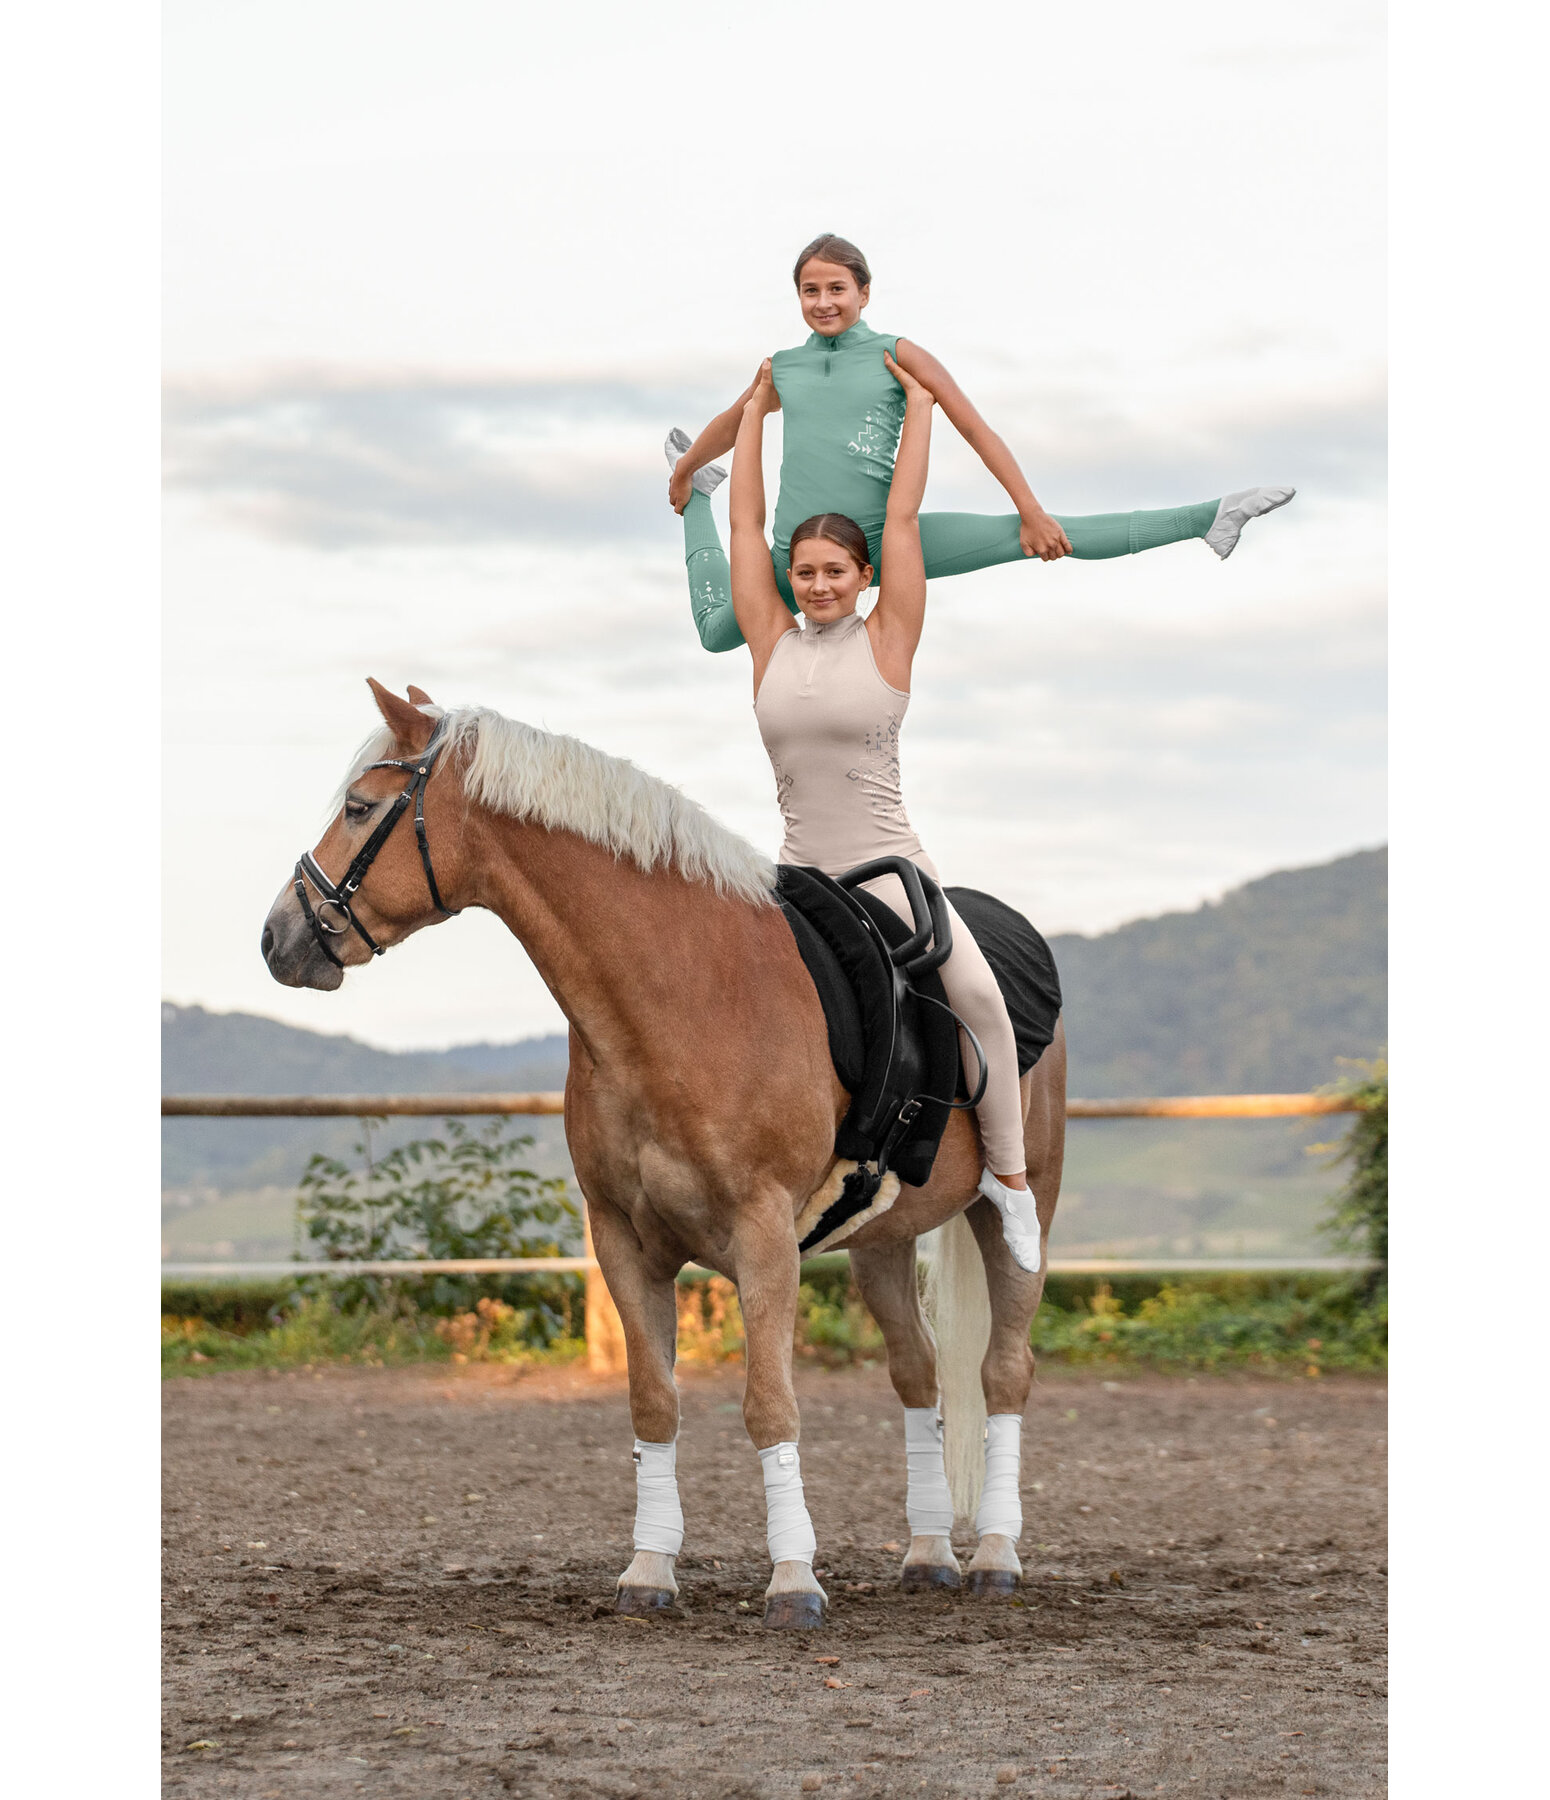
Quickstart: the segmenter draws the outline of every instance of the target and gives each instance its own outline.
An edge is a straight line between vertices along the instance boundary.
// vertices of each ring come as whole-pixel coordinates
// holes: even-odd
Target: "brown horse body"
[[[834,1133],[849,1101],[832,1068],[822,1007],[783,916],[770,899],[684,869],[668,844],[649,863],[566,827],[563,769],[526,814],[500,811],[466,792],[467,742],[429,780],[424,810],[437,881],[450,909],[480,906],[496,913],[521,942],[570,1022],[565,1129],[600,1265],[624,1325],[633,1429],[648,1444],[671,1444],[677,1433],[675,1277],[692,1260],[736,1282],[747,1336],[744,1421],[756,1449],[798,1441],[800,1421],[790,1373],[799,1270],[795,1220],[834,1167]],[[957,1350],[977,1361],[989,1412],[1022,1415],[1034,1371],[1027,1333],[1044,1284],[1013,1261],[989,1203],[975,1197],[982,1160],[970,1114],[953,1114],[928,1184],[902,1188],[894,1205],[848,1239],[854,1277],[886,1340],[891,1381],[906,1408],[937,1404],[939,1348],[920,1308],[915,1240],[965,1215],[982,1259],[980,1341],[972,1342],[974,1295],[964,1288],[963,1229],[957,1226],[957,1295],[949,1279],[936,1320],[943,1363]],[[388,838],[352,906],[384,949],[438,919],[407,823]],[[1065,1044],[1061,1033],[1023,1082],[1028,1169],[1046,1241],[1059,1187],[1064,1135]],[[341,981],[288,885],[267,918],[263,953],[278,981],[332,989]],[[336,881],[402,778],[385,771],[361,774],[313,855]],[[816,1623],[823,1597],[808,1562],[777,1562],[765,1618],[771,1623]],[[625,1609],[663,1603],[676,1590],[671,1557],[641,1550],[619,1582]],[[430,740],[436,717],[372,684],[400,757],[414,758]],[[945,1537],[915,1537],[904,1563],[906,1584],[957,1585],[957,1566]],[[974,1586],[1004,1589],[1020,1572],[1011,1539],[985,1536],[970,1569]],[[366,945],[350,933],[332,940],[343,965],[370,961]],[[976,1419],[948,1420],[959,1425],[959,1464]],[[974,1498],[961,1481],[954,1497],[965,1512]],[[577,808],[593,837],[597,808]]]

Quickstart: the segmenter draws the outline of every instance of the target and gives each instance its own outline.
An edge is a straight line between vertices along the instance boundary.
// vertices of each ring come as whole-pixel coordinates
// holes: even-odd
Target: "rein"
[[[325,874],[310,851],[302,853],[295,867],[293,888],[316,941],[326,957],[340,969],[345,965],[328,940],[355,930],[375,957],[384,954],[384,947],[376,942],[351,909],[351,903],[371,866],[409,804],[413,801],[415,834],[431,900],[443,917],[455,916],[455,910],[445,906],[435,879],[423,811],[425,789],[444,744],[445,722],[439,723],[424,751],[414,760],[391,759],[372,763],[362,773],[380,769],[399,769],[412,777],[351,863],[337,887]],[[306,892],[309,882],[320,896],[315,910]],[[323,914],[336,913],[341,923],[330,924]]]

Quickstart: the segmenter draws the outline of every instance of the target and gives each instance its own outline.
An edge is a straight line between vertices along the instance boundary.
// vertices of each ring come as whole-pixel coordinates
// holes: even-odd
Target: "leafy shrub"
[[[416,1140],[372,1160],[369,1128],[357,1150],[364,1163],[359,1170],[329,1156],[313,1156],[301,1180],[297,1222],[327,1261],[359,1261],[527,1258],[560,1255],[559,1240],[577,1241],[580,1215],[563,1177],[543,1178],[522,1164],[532,1135],[509,1136],[508,1120],[496,1119],[477,1131],[458,1119],[447,1119],[444,1137]],[[342,1279],[302,1274],[295,1287],[302,1296],[329,1293],[338,1309],[409,1307],[418,1312],[464,1314],[486,1297],[530,1315],[528,1326],[542,1344],[572,1335],[577,1278],[438,1274],[418,1277],[355,1276]]]
[[[202,1283],[191,1279],[162,1283],[162,1312],[165,1320],[170,1317],[205,1325],[239,1337],[265,1329],[278,1322],[295,1293],[295,1280],[259,1279]]]
[[[1316,1377],[1328,1369],[1382,1368],[1386,1353],[1386,1304],[1369,1305],[1347,1283],[1327,1278],[1273,1295],[1225,1295],[1195,1281],[1165,1281],[1128,1311],[1105,1281],[1088,1297],[1079,1295],[1067,1309],[1045,1297],[1029,1334],[1036,1354],[1075,1364],[1122,1362],[1209,1369],[1225,1366],[1289,1368]]]
[[[1333,1201],[1323,1229],[1335,1245],[1351,1253],[1366,1256],[1378,1265],[1362,1285],[1370,1292],[1386,1285],[1388,1236],[1388,1082],[1386,1062],[1359,1065],[1366,1071],[1362,1078],[1343,1084],[1340,1090],[1360,1106],[1338,1150],[1334,1161],[1351,1165],[1347,1181]]]
[[[568,1360],[584,1351],[584,1340],[567,1336],[561,1339],[536,1340],[531,1313],[490,1296],[480,1297],[473,1311],[433,1320],[434,1334],[446,1344],[453,1363],[532,1361],[534,1347],[557,1353],[547,1360]]]
[[[680,1360],[708,1365],[741,1360],[745,1350],[744,1326],[735,1284],[719,1275],[679,1282],[677,1290],[678,1331],[677,1353]]]
[[[835,1292],[835,1284],[804,1282],[800,1288],[794,1348],[799,1359],[834,1366],[857,1361],[864,1366],[887,1357],[881,1331],[852,1283],[846,1280]]]
[[[346,1363],[377,1367],[446,1355],[433,1332],[433,1322],[401,1311],[335,1308],[324,1295],[301,1299],[269,1329],[238,1336],[196,1318],[162,1317],[162,1359],[165,1372],[184,1372],[195,1365],[230,1368]]]

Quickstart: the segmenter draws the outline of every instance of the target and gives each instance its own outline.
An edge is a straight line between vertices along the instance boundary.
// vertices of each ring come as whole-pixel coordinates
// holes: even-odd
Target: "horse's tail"
[[[991,1313],[984,1265],[975,1236],[965,1217],[960,1213],[927,1238],[925,1306],[936,1336],[938,1373],[944,1428],[944,1452],[947,1476],[956,1515],[972,1520],[978,1508],[984,1479],[986,1410],[981,1371],[991,1332]]]

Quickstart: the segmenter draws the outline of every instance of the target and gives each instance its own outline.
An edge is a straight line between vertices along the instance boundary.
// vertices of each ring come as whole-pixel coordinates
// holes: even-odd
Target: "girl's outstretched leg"
[[[1068,535],[1075,558],[1086,560],[1100,560],[1133,554],[1176,542],[1205,537],[1215,521],[1220,503],[1217,499],[1183,507],[1110,514],[1062,517],[1057,520]]]
[[[1130,555],[1192,538],[1203,538],[1220,558],[1230,554],[1246,521],[1285,504],[1296,491],[1289,488],[1261,488],[1176,508],[1081,516],[1054,515],[1072,544],[1072,554],[1080,560],[1102,560]],[[928,579],[936,579],[1025,559],[1020,540],[1021,520],[1017,514],[997,515],[934,513],[920,516],[921,541]]]
[[[703,647],[712,653],[734,650],[746,641],[737,622],[731,594],[729,561],[720,540],[707,496],[696,490],[684,510],[685,552],[692,612]],[[772,550],[772,562],[778,589],[787,608],[794,616],[798,611],[789,583],[788,553]]]
[[[732,600],[729,563],[717,531],[708,496],[695,490],[683,512],[685,555],[693,618],[704,649],[713,652],[731,651],[746,642],[737,622]]]

